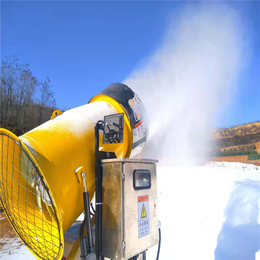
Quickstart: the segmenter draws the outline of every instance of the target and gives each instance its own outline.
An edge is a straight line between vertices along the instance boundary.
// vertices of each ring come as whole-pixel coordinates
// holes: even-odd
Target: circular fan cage
[[[30,153],[24,146],[16,136],[11,136],[8,134],[0,133],[0,197],[3,208],[11,224],[19,237],[28,248],[37,258],[49,260],[57,259],[61,253],[61,233],[53,199],[41,173]]]

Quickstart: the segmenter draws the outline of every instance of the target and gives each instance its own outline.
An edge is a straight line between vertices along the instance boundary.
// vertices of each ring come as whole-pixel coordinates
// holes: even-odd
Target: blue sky
[[[164,36],[170,16],[174,17],[189,3],[183,2],[135,1],[131,2],[120,1],[110,2],[93,2],[85,1],[75,2],[47,1],[43,2],[29,1],[3,1],[1,5],[1,57],[16,55],[22,64],[28,63],[31,70],[38,79],[43,80],[48,76],[50,78],[58,107],[72,108],[87,103],[91,97],[98,93],[112,82],[121,82],[144,60],[150,57],[160,45]],[[219,122],[219,126],[229,126],[253,121],[260,120],[260,2],[234,2],[225,3],[238,12],[245,27],[245,36],[248,40],[249,46],[250,61],[240,75],[238,90],[234,101],[232,105]]]

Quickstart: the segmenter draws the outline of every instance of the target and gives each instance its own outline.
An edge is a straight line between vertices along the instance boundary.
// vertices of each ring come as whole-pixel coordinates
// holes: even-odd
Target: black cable
[[[84,219],[81,224],[80,227],[79,234],[80,238],[84,236],[84,230],[86,223],[86,217],[84,217]]]
[[[159,260],[160,249],[161,243],[161,229],[160,228],[158,229],[159,233],[159,239],[158,250],[156,260]]]
[[[94,215],[96,212],[94,208],[92,202],[90,205],[93,212],[93,213],[90,214]]]
[[[112,132],[111,134],[112,131],[107,123],[106,125],[109,131],[109,134],[110,138],[109,136],[110,143],[113,143],[114,138],[113,137]]]

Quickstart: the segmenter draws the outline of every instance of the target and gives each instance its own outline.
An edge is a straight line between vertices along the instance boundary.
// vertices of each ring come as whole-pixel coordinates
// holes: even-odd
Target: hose
[[[162,229],[158,228],[159,234],[159,241],[157,255],[156,260],[159,260],[160,249],[161,243],[161,230]]]

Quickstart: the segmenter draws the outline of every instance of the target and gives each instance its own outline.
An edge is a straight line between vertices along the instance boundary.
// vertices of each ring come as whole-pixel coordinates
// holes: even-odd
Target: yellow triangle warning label
[[[143,205],[142,207],[141,218],[146,218],[147,216],[144,204]]]

